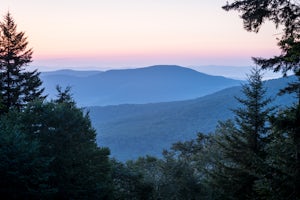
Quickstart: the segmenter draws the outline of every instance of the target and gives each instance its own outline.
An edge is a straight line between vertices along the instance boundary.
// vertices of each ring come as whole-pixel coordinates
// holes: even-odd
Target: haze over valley
[[[101,146],[106,146],[110,148],[112,157],[125,161],[147,155],[160,156],[163,149],[167,149],[175,142],[188,140],[196,137],[198,132],[209,133],[214,131],[218,122],[234,117],[231,109],[236,108],[237,102],[234,97],[241,97],[241,85],[246,83],[245,81],[210,75],[184,67],[171,65],[159,65],[144,68],[101,71],[85,71],[63,70],[42,73],[41,78],[46,88],[45,93],[49,94],[49,98],[55,98],[56,92],[54,87],[58,84],[63,87],[72,86],[71,92],[77,104],[89,111],[92,122],[97,131],[97,143]],[[277,92],[296,77],[289,77],[265,81],[265,85],[268,91],[267,95],[276,98],[272,105],[285,107],[292,104],[294,99],[288,95],[278,97]],[[226,70],[236,69],[233,67]]]

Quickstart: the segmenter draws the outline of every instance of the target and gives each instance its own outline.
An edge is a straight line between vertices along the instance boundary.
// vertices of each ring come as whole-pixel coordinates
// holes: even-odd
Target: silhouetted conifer
[[[255,199],[256,193],[254,189],[256,182],[264,172],[265,167],[264,162],[266,155],[265,148],[268,138],[268,129],[266,126],[270,112],[272,108],[267,107],[271,100],[270,98],[266,98],[265,95],[266,91],[263,86],[262,77],[258,69],[254,69],[249,77],[249,84],[243,86],[242,91],[244,96],[236,98],[241,106],[238,108],[233,110],[235,114],[235,120],[226,122],[220,123],[216,131],[218,135],[217,141],[221,155],[221,160],[215,160],[216,167],[212,173],[212,184],[215,184],[218,189],[221,198],[230,199]]]
[[[264,59],[266,58],[253,58],[256,64],[262,67],[262,69],[273,69],[274,72],[282,72],[285,77],[289,71],[293,71],[298,78],[298,81],[291,84],[284,90],[289,93],[294,92],[298,94],[300,104],[300,31],[300,4],[298,1],[282,0],[263,1],[261,0],[236,0],[232,3],[228,3],[223,8],[228,11],[231,10],[236,10],[242,13],[241,17],[244,23],[244,28],[248,31],[258,32],[262,24],[267,20],[271,21],[278,27],[283,28],[283,32],[280,33],[281,37],[278,42],[278,45],[281,51],[281,54],[272,58]]]
[[[27,48],[28,43],[27,41],[27,37],[25,37],[24,32],[17,32],[17,26],[14,21],[9,11],[5,16],[3,22],[0,23],[0,87],[1,101],[0,114],[8,112],[12,108],[19,110],[25,105],[29,102],[37,98],[43,99],[42,92],[43,94],[44,89],[40,88],[42,83],[39,77],[39,72],[35,70],[31,72],[24,69],[31,61],[33,50]]]

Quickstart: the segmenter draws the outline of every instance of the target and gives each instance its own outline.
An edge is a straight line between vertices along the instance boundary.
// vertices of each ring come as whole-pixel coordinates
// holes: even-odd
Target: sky
[[[245,66],[254,65],[251,59],[252,56],[268,57],[278,54],[277,42],[276,38],[280,32],[270,23],[265,23],[258,34],[245,31],[238,13],[233,11],[229,12],[222,10],[221,6],[225,4],[227,0],[42,0],[0,0],[0,15],[4,16],[9,10],[18,26],[18,31],[25,31],[30,46],[34,51],[32,66],[36,66],[41,70],[47,70],[64,68],[81,69],[102,69],[143,67],[160,64],[174,64],[188,67],[193,66],[219,65],[224,66]]]

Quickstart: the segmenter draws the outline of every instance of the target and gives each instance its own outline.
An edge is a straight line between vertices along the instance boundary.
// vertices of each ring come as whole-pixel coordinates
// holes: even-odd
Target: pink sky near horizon
[[[45,1],[33,0],[22,1],[12,0],[0,0],[0,15],[4,16],[8,9],[17,23],[19,31],[25,31],[30,45],[34,50],[34,61],[31,65],[40,66],[46,66],[50,68],[107,68],[141,67],[156,64],[176,64],[185,66],[198,65],[217,65],[238,66],[253,65],[250,57],[255,56],[269,57],[278,53],[276,36],[281,31],[276,29],[272,24],[266,23],[258,34],[246,32],[243,28],[242,21],[236,12],[226,12],[220,8],[227,2],[222,0],[162,0],[158,1],[148,0],[94,0],[82,1],[60,0]]]

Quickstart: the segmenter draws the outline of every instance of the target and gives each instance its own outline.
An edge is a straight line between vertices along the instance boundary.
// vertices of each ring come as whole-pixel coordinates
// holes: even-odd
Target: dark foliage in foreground
[[[60,92],[57,100],[50,102],[41,102],[39,101],[28,104],[21,112],[15,111],[11,111],[7,114],[2,116],[0,123],[1,137],[1,144],[0,148],[1,154],[1,191],[7,196],[14,198],[38,198],[83,199],[104,199],[108,197],[111,190],[110,171],[110,166],[108,158],[109,150],[105,148],[98,148],[95,141],[96,134],[91,125],[88,115],[78,108],[70,97],[66,98],[66,93]]]

